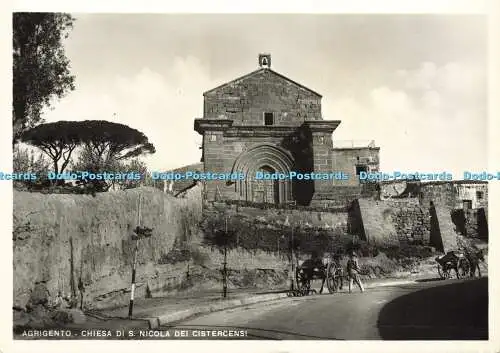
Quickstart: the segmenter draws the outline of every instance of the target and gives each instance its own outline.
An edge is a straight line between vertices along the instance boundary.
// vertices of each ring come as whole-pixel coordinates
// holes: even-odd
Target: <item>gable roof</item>
[[[308,88],[303,85],[298,83],[283,75],[275,71],[268,68],[261,68],[242,76],[220,85],[203,93],[203,95],[207,94],[222,88],[226,86],[248,78],[259,73],[265,72],[266,71],[271,73],[295,85],[312,93],[320,98],[322,97],[322,95]]]

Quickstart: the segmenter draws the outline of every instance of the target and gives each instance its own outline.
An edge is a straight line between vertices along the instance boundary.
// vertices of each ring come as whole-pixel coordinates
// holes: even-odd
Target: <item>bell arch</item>
[[[265,183],[255,178],[257,171],[281,173],[288,176],[293,169],[294,163],[293,157],[285,150],[277,146],[269,144],[261,144],[241,153],[235,161],[232,168],[232,173],[243,173],[245,179],[236,181],[235,186],[235,190],[241,199],[248,201],[279,203],[285,203],[292,200],[292,185],[291,180],[287,179],[279,180],[274,180],[270,183]],[[272,183],[272,201],[264,197],[264,201],[260,201],[255,195],[259,187],[270,187]]]

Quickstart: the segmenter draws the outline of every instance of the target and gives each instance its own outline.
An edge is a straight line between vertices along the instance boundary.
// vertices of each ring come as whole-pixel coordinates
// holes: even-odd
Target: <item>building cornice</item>
[[[194,124],[194,130],[200,134],[202,134],[206,131],[224,131],[232,126],[234,120],[226,119],[206,119],[203,118],[199,119],[195,119]]]
[[[339,120],[315,120],[313,121],[305,121],[303,125],[307,127],[312,131],[310,132],[316,132],[329,133],[329,134],[333,133],[340,124],[342,122]]]
[[[300,125],[276,125],[272,126],[260,125],[233,125],[233,120],[227,119],[195,119],[194,128],[199,134],[203,134],[206,131],[216,131],[223,132],[224,136],[233,137],[284,137],[294,133],[299,129],[308,129],[313,133],[317,133],[332,134],[339,125],[341,121],[337,120],[326,120],[307,121]]]

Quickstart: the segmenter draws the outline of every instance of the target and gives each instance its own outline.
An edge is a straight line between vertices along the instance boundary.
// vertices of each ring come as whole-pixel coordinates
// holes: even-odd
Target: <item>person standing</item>
[[[54,301],[53,308],[58,309],[60,309],[64,307],[64,300],[61,291],[59,291]]]
[[[84,294],[85,290],[83,282],[81,277],[80,276],[78,283],[78,287],[80,294],[80,310],[83,310],[84,298]]]
[[[354,280],[358,286],[362,292],[364,292],[364,288],[359,275],[360,269],[357,257],[355,252],[352,250],[349,254],[349,258],[347,262],[347,271],[349,279],[349,293],[352,293],[352,286]]]

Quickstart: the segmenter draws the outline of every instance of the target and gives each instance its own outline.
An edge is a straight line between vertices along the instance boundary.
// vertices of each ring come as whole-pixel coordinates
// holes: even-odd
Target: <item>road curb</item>
[[[174,312],[156,317],[145,318],[148,320],[150,330],[151,329],[155,329],[162,325],[166,325],[191,318],[191,317],[203,314],[220,311],[247,305],[286,298],[288,297],[287,293],[274,293],[272,294],[266,294],[256,295],[240,299],[236,299],[225,301],[221,299],[221,300],[215,303],[196,308],[188,309]],[[402,285],[417,283],[413,280],[393,280],[395,281],[374,283],[373,284],[367,283],[364,288],[374,288],[387,286]]]
[[[274,294],[269,294],[257,295],[239,299],[235,299],[227,301],[223,301],[222,299],[216,303],[211,304],[196,308],[188,309],[174,312],[156,317],[146,318],[149,324],[149,329],[155,329],[162,325],[166,325],[172,323],[188,319],[194,316],[238,307],[258,303],[286,298],[288,297],[286,293],[278,293]]]

